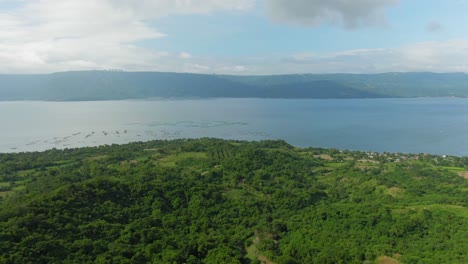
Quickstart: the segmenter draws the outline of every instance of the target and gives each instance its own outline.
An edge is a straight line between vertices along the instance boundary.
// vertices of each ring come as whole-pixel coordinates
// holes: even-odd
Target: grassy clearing
[[[202,152],[184,152],[186,153],[181,153],[164,157],[158,160],[158,163],[162,166],[171,167],[175,166],[179,163],[187,161],[201,161],[207,158],[207,154]]]
[[[326,166],[324,167],[335,168],[339,168],[347,165],[346,163],[342,162],[328,162],[324,164]]]
[[[97,161],[108,158],[108,155],[98,155],[96,156],[90,157],[84,160],[93,161]]]
[[[261,252],[257,249],[256,244],[257,244],[261,241],[260,240],[257,236],[255,239],[252,239],[252,244],[248,247],[246,249],[247,252],[246,257],[251,260],[253,261],[257,259],[260,263],[265,264],[275,264],[265,256],[261,254]]]
[[[464,171],[464,168],[457,167],[453,167],[441,166],[441,168],[445,169],[452,172],[460,172]]]
[[[2,191],[4,192],[0,192],[0,197],[4,198],[8,196],[14,192],[12,191]]]
[[[246,248],[247,253],[246,257],[251,260],[253,261],[254,260],[257,258],[258,251],[255,245],[256,244],[251,244],[250,246]]]
[[[371,169],[379,167],[379,164],[371,163],[357,163],[355,166],[357,167],[355,168],[364,169],[362,170],[367,169]]]
[[[382,257],[378,257],[376,261],[377,264],[398,264],[401,263],[397,260],[391,257],[385,256],[380,256]]]
[[[26,170],[18,171],[17,175],[21,177],[24,177],[28,175],[32,174],[36,172],[36,169],[28,169],[30,170]]]
[[[441,211],[445,211],[457,216],[463,217],[464,218],[468,218],[468,208],[461,206],[454,205],[440,204],[433,204],[429,205],[408,205],[404,207],[395,209],[392,211],[396,214],[401,214],[406,212],[410,210],[415,210],[420,211],[420,210]]]
[[[446,170],[457,174],[462,177],[466,179],[468,179],[468,171],[465,170],[465,168],[456,167],[452,167],[444,166],[440,168],[442,168]]]
[[[391,187],[390,189],[389,187],[387,191],[389,195],[395,198],[402,198],[404,195],[405,190],[397,187]]]
[[[357,160],[357,166],[375,167],[379,167],[380,165],[379,163],[371,160]]]
[[[468,179],[468,171],[461,171],[457,173],[458,175],[466,179]]]
[[[326,154],[322,154],[320,155],[313,155],[314,158],[318,158],[329,161],[333,160],[333,159],[330,155]]]
[[[431,205],[425,206],[421,205],[417,207],[422,208],[426,208],[430,210],[441,210],[449,212],[454,214],[455,215],[460,216],[466,218],[468,218],[468,208],[462,206],[452,205],[436,204]]]
[[[12,191],[21,191],[25,189],[27,187],[24,185],[19,185],[14,187],[13,186]]]

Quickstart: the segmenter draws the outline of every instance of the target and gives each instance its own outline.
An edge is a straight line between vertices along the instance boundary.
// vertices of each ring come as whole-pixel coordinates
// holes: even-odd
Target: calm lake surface
[[[160,139],[211,137],[246,140],[283,139],[293,145],[303,147],[310,146],[357,150],[444,154],[468,156],[468,99],[437,98],[433,99],[331,99],[327,100],[291,99],[209,99],[179,100],[125,101],[77,102],[0,102],[0,152],[38,151],[54,148],[67,148]]]

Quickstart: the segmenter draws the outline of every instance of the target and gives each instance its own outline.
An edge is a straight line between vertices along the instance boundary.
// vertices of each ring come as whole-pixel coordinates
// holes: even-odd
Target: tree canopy
[[[396,263],[468,263],[467,180],[461,177],[468,169],[468,158],[402,154],[354,152],[315,148],[295,148],[282,141],[247,142],[212,139],[180,140],[56,150],[34,153],[0,154],[0,263],[290,263],[377,263],[390,259]]]

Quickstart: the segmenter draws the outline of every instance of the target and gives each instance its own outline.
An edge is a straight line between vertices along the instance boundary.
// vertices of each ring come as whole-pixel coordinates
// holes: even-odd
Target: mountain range
[[[86,71],[75,71],[46,74],[0,74],[0,101],[29,100],[64,101],[110,100],[133,99],[166,98],[312,98],[320,99],[337,98],[376,98],[399,97],[468,97],[468,74],[462,73],[434,73],[426,72],[367,74],[305,74],[242,76],[206,74],[159,72]]]

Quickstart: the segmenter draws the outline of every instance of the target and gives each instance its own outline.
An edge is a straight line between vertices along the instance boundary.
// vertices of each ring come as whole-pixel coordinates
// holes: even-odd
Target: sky
[[[438,72],[468,72],[468,0],[191,0],[0,0],[0,73],[46,73],[79,70],[170,71],[215,74],[251,75],[305,73],[368,73],[425,71]]]

